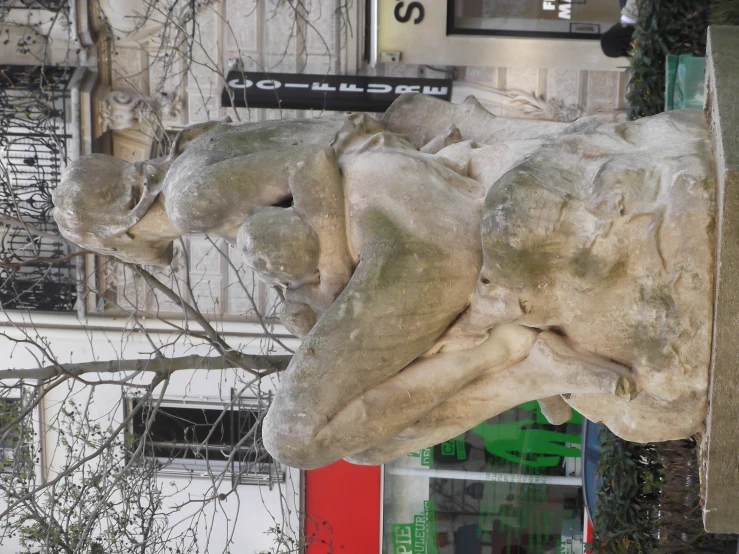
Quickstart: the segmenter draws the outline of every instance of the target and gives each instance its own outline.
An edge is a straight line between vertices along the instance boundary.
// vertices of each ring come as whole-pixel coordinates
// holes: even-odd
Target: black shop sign
[[[416,92],[446,100],[451,100],[452,79],[389,78],[381,77],[297,74],[273,73],[260,73],[232,71],[228,73],[227,84],[222,93],[221,102],[222,107],[282,108],[286,109],[370,112],[383,112],[403,93]],[[229,88],[233,93],[233,104],[229,93]]]

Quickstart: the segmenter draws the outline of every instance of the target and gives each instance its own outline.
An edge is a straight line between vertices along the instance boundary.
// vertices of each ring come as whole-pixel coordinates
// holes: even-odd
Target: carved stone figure
[[[700,429],[705,416],[712,323],[715,197],[708,129],[701,111],[672,112],[634,122],[604,123],[588,118],[567,124],[495,118],[471,98],[459,106],[414,94],[401,97],[378,122],[363,113],[297,121],[236,124],[221,122],[194,126],[180,133],[169,158],[133,164],[97,154],[73,162],[54,196],[56,219],[64,235],[86,248],[138,263],[167,264],[174,239],[186,233],[214,233],[234,242],[260,277],[285,289],[283,322],[303,340],[282,380],[264,424],[264,441],[271,454],[288,465],[311,469],[344,458],[360,463],[381,463],[413,450],[442,442],[511,407],[536,398],[553,422],[567,419],[571,407],[630,441],[657,441],[687,437]]]

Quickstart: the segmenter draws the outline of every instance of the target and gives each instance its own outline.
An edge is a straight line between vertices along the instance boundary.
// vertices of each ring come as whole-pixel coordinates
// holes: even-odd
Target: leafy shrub
[[[675,554],[688,554],[718,552],[724,552],[723,543],[705,532],[702,519],[702,510],[700,504],[700,489],[699,466],[696,440],[689,439],[682,441],[673,441],[662,444],[660,449],[664,474],[664,481],[659,499],[659,508],[660,552]]]
[[[631,79],[627,93],[630,120],[664,112],[665,62],[667,54],[691,54],[697,56],[704,56],[706,47],[707,15],[710,4],[709,0],[642,0],[640,3],[639,20],[634,36],[635,45],[631,60]]]
[[[739,2],[736,0],[713,0],[711,4],[710,25],[739,25]]]
[[[594,554],[650,554],[658,551],[657,512],[659,493],[662,489],[663,477],[658,445],[632,443],[619,438],[603,427],[600,437],[601,443],[600,459],[596,470],[601,480],[596,508],[593,547]]]
[[[703,527],[700,499],[699,468],[695,439],[643,444],[625,441],[617,437],[604,427],[601,433],[601,455],[597,469],[601,482],[598,493],[592,549],[595,554],[691,554],[725,552],[723,542],[706,533]]]

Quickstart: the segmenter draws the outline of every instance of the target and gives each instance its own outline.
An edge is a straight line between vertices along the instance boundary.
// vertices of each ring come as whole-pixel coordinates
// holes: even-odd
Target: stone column
[[[702,488],[704,503],[704,523],[707,531],[713,533],[739,533],[739,397],[737,393],[739,389],[739,102],[736,95],[739,90],[739,27],[714,26],[709,29],[706,70],[707,76],[706,109],[713,132],[717,183],[717,264],[714,315],[714,327],[709,398],[710,402],[705,435],[701,450]]]

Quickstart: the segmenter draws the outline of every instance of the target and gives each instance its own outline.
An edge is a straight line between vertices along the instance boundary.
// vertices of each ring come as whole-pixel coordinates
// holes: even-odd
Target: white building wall
[[[300,527],[300,471],[287,468],[285,482],[277,486],[237,485],[236,492],[223,501],[210,501],[202,511],[199,504],[191,503],[170,518],[174,533],[195,528],[202,546],[207,540],[209,552],[225,552],[230,538],[232,552],[257,553],[272,546],[272,540],[265,532],[277,524],[298,534]],[[67,316],[46,316],[38,317],[39,333],[48,340],[49,349],[57,354],[59,363],[145,358],[152,348],[141,334],[122,332],[110,328],[111,322],[103,318],[91,319],[88,329],[74,328],[74,318]],[[248,378],[242,371],[232,370],[217,371],[195,370],[175,373],[167,387],[166,398],[196,401],[203,399],[221,399],[225,405],[230,401],[230,388],[240,389]],[[159,481],[167,494],[182,489],[167,500],[168,507],[186,504],[188,500],[209,498],[232,490],[229,477],[215,491],[210,476],[188,478],[164,474]],[[95,388],[90,407],[90,417],[99,420],[104,428],[108,422],[114,426],[124,418],[120,386],[100,385]],[[63,460],[57,433],[47,426],[43,426],[42,443],[46,468],[41,469],[45,479],[53,479]],[[2,369],[39,367],[31,351],[13,347],[8,340],[0,337],[0,351],[7,357]],[[69,395],[68,389],[62,386],[47,395],[40,411],[42,421],[52,421]],[[253,335],[229,335],[230,344],[251,344],[245,353],[260,353],[261,347]],[[171,355],[209,354],[208,349],[183,346],[174,349]],[[90,389],[76,385],[73,396],[79,404],[84,404]],[[10,541],[0,545],[0,554],[15,554],[19,547]],[[276,379],[268,378],[263,381],[264,392],[275,389]],[[20,331],[4,326],[3,332],[19,337]],[[244,332],[258,331],[253,325],[243,324]],[[153,338],[166,340],[166,335],[154,333]],[[6,503],[0,497],[0,512]],[[288,340],[288,345],[296,346],[295,340]],[[95,326],[109,328],[96,331]],[[199,517],[191,518],[196,511]]]
[[[303,4],[310,10],[301,17],[284,2],[249,0],[238,2],[222,0],[210,3],[199,11],[198,44],[194,52],[196,62],[187,78],[164,78],[163,66],[158,59],[156,33],[148,37],[129,37],[118,41],[112,61],[112,88],[116,90],[136,91],[155,100],[160,92],[179,98],[175,110],[162,119],[167,127],[176,128],[229,115],[235,120],[247,121],[316,116],[308,111],[220,107],[220,95],[224,84],[222,77],[233,63],[240,60],[244,71],[291,72],[325,74],[362,74],[397,77],[453,77],[456,91],[452,101],[459,102],[474,93],[492,113],[499,116],[548,119],[570,121],[587,114],[598,114],[605,119],[624,118],[626,74],[607,58],[601,70],[588,58],[577,69],[577,55],[564,66],[547,67],[544,58],[540,67],[511,58],[508,65],[485,66],[477,59],[469,66],[446,66],[399,63],[379,63],[373,68],[363,61],[364,35],[364,2],[351,2],[349,8],[338,10],[336,0],[314,0]],[[126,143],[128,149],[132,140],[141,140],[134,131],[114,132],[114,142]],[[551,44],[555,51],[568,41],[529,40],[538,44]],[[585,49],[581,40],[578,45],[570,54]]]

